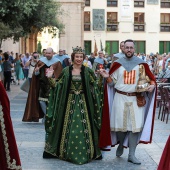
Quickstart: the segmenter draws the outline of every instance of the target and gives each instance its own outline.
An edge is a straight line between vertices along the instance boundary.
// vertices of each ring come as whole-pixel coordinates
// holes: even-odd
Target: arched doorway
[[[46,49],[48,46],[52,46],[53,47],[55,52],[58,52],[59,47],[60,48],[66,50],[67,54],[71,54],[72,52],[72,47],[74,47],[79,46],[84,47],[84,14],[85,0],[74,1],[72,0],[65,0],[64,2],[61,0],[60,0],[62,5],[61,8],[61,12],[63,9],[63,14],[60,19],[64,25],[65,27],[63,31],[59,33],[59,44],[54,47],[51,45],[50,44],[51,41],[47,38],[43,43],[47,45]],[[37,50],[37,41],[43,37],[42,33],[43,34],[46,34],[42,32],[41,34],[36,35],[37,39],[38,40],[36,40],[35,36],[31,35],[25,40],[23,37],[21,44],[21,47],[25,47],[22,50],[23,53],[28,52],[32,52],[36,50]],[[43,50],[43,46],[42,44],[42,48]],[[30,39],[28,42],[29,37]]]

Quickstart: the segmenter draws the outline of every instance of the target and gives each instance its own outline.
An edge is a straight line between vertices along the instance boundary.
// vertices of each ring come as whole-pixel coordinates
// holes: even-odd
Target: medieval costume
[[[112,66],[113,62],[117,60],[118,59],[123,58],[121,57],[125,57],[125,54],[122,52],[118,53],[117,53],[113,55],[112,60],[111,66]],[[110,68],[111,68],[112,67],[110,67]]]
[[[43,118],[44,116],[44,110],[41,109],[39,101],[46,102],[48,101],[48,97],[52,81],[51,82],[51,78],[46,77],[46,73],[47,69],[53,66],[54,72],[54,78],[57,79],[61,72],[62,68],[61,64],[59,60],[53,57],[50,61],[46,57],[42,57],[38,62],[36,66],[40,68],[40,72],[39,75],[35,75],[35,72],[33,72],[31,84],[27,100],[24,116],[22,121],[27,122],[38,122],[40,118]]]
[[[105,65],[106,59],[100,58],[101,57],[97,57],[94,61],[93,67],[91,68],[95,71],[94,72],[100,69],[105,67]]]
[[[170,168],[170,135],[167,141],[164,149],[159,163],[158,168],[157,170],[169,170]]]
[[[8,97],[4,88],[1,82],[0,83],[0,170],[11,170],[9,169],[21,170],[21,164],[18,151],[16,142],[14,134],[13,129],[12,123],[10,115],[10,105]]]
[[[45,150],[43,156],[45,158],[49,158],[53,157],[68,161],[77,164],[83,164],[89,162],[93,159],[97,159],[101,158],[101,153],[98,147],[98,136],[100,128],[101,122],[102,101],[100,92],[99,92],[97,83],[96,82],[96,77],[91,69],[82,65],[81,70],[81,75],[72,75],[73,66],[67,67],[63,70],[57,82],[56,87],[51,89],[49,98],[47,111],[45,125],[46,133],[46,137]]]
[[[139,65],[141,64],[144,66],[146,74],[155,85],[155,79],[148,66],[143,60],[134,56],[131,58],[124,57],[115,61],[109,72],[109,74],[112,79],[112,85],[106,84],[105,88],[103,114],[102,121],[102,125],[101,129],[99,147],[107,150],[111,150],[109,146],[115,146],[119,141],[118,137],[117,132],[130,132],[132,133],[126,133],[125,136],[123,145],[128,148],[129,144],[128,141],[130,134],[138,134],[137,143],[151,143],[152,139],[153,127],[154,118],[155,114],[156,96],[156,89],[151,93],[143,92],[146,101],[146,105],[142,107],[138,107],[136,100],[137,95],[136,91],[136,87],[139,79]],[[120,156],[122,154],[117,153],[117,156]]]
[[[65,68],[65,67],[70,65],[69,61],[70,59],[71,58],[67,55],[58,55],[58,54],[53,57],[58,58],[56,59],[60,60],[61,63],[63,68]]]
[[[117,57],[119,59],[126,56],[125,55],[123,52],[118,53],[114,54],[114,57]]]

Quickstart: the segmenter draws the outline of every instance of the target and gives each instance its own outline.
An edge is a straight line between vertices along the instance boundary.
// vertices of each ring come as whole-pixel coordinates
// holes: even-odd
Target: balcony
[[[145,23],[143,22],[134,22],[134,31],[145,31]]]
[[[170,23],[161,23],[160,26],[160,31],[163,32],[170,32]]]
[[[159,25],[164,26],[170,26],[170,23],[162,23]]]
[[[84,23],[84,31],[91,31],[91,23]]]
[[[107,0],[107,7],[117,7],[118,5],[118,0]]]
[[[85,0],[85,6],[90,6],[90,0]]]
[[[170,8],[170,0],[161,0],[161,8]]]
[[[143,0],[144,1],[140,0],[136,0],[135,2],[134,0],[134,7],[144,7],[145,1]]]
[[[118,28],[119,22],[108,22],[107,25],[107,31],[118,31]]]

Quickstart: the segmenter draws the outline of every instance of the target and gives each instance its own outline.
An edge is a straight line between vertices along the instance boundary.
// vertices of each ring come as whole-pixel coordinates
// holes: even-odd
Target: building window
[[[144,13],[134,13],[134,31],[145,31],[145,26],[144,17]]]
[[[167,55],[169,51],[170,53],[170,41],[160,41],[159,44],[159,54],[167,53]]]
[[[164,23],[168,23],[169,25],[170,21],[170,13],[161,13],[161,23],[166,24]]]
[[[84,12],[84,31],[90,31],[91,29],[90,16],[90,12],[88,11],[86,12]]]
[[[107,0],[107,6],[110,7],[117,7],[118,5],[118,1],[116,0]]]
[[[136,53],[144,53],[145,55],[145,41],[135,41],[135,49]]]
[[[168,0],[161,0],[161,8],[170,8],[170,1]]]
[[[161,19],[160,23],[161,21],[160,27],[160,31],[163,32],[170,32],[170,13],[162,13],[161,15]]]
[[[134,23],[144,23],[144,13],[134,13]]]
[[[118,12],[107,12],[107,31],[117,31],[118,29],[117,13]]]
[[[105,50],[105,52],[109,55],[111,55],[119,52],[119,41],[106,41]]]
[[[163,24],[161,24],[161,26],[160,31],[163,32],[170,32],[170,23],[169,26],[167,26]]]
[[[85,6],[90,6],[90,0],[85,0]]]
[[[144,7],[145,1],[146,0],[134,0],[134,7]]]
[[[91,41],[84,41],[85,53],[86,55],[90,55],[91,51]]]

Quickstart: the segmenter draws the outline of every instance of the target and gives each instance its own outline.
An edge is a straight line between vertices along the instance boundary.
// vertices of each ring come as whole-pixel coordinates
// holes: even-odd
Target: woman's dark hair
[[[72,62],[74,62],[74,58],[75,54],[76,54],[78,53],[73,53],[72,52],[71,57]],[[85,58],[85,54],[84,53],[80,53],[83,54],[83,61]]]
[[[3,54],[6,61],[7,59],[8,61],[9,57],[8,53],[6,53],[6,52]]]

